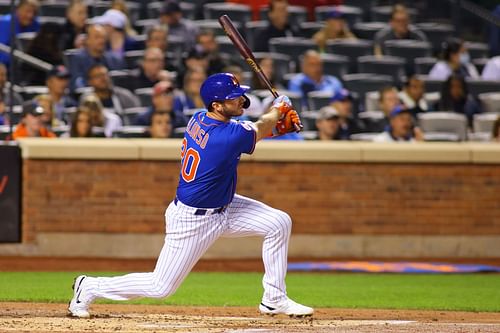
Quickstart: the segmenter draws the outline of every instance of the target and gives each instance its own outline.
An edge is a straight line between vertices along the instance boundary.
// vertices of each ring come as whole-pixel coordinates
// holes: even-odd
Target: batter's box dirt
[[[186,332],[194,333],[199,332],[251,333],[256,332],[368,332],[476,332],[487,333],[500,332],[500,313],[447,312],[437,311],[414,311],[343,309],[318,309],[312,319],[291,319],[287,317],[273,317],[261,316],[256,308],[238,307],[188,307],[131,305],[115,304],[111,305],[95,304],[91,307],[93,315],[90,319],[78,319],[66,317],[66,304],[20,303],[0,303],[0,332],[48,332],[52,333],[69,332]]]

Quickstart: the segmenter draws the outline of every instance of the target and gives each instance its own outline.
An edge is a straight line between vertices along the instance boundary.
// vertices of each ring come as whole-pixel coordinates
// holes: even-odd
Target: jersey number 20
[[[194,148],[189,148],[186,152],[187,144],[187,140],[184,138],[182,145],[181,154],[182,163],[181,172],[182,177],[185,182],[190,182],[194,180],[196,175],[200,160],[200,156],[198,152]]]

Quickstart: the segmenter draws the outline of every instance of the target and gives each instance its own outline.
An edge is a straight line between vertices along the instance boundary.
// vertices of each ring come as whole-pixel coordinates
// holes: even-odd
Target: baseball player
[[[89,306],[96,298],[105,298],[113,300],[127,300],[139,297],[163,298],[173,294],[198,260],[219,237],[263,236],[263,259],[265,270],[263,281],[264,292],[259,309],[261,313],[270,315],[281,314],[300,317],[313,315],[313,309],[295,302],[287,297],[285,282],[288,246],[291,230],[291,219],[286,213],[255,200],[236,194],[237,173],[236,169],[242,153],[251,154],[254,150],[256,142],[274,133],[278,135],[300,129],[301,125],[298,115],[292,108],[289,98],[283,95],[275,99],[268,112],[255,122],[238,122],[230,119],[234,116],[240,116],[249,105],[249,101],[245,94],[249,87],[241,85],[231,73],[219,73],[208,77],[201,86],[200,92],[207,109],[194,114],[186,128],[181,151],[181,170],[175,199],[168,206],[165,216],[168,226],[164,244],[153,273],[135,273],[114,277],[90,277],[82,274],[76,278],[73,285],[74,295],[69,305],[70,316],[89,318]]]

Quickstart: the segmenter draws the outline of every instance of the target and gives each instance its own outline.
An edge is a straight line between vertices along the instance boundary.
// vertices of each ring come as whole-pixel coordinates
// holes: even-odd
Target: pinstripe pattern
[[[288,246],[291,230],[291,219],[287,214],[255,200],[235,194],[233,201],[223,213],[218,214],[194,215],[195,208],[184,205],[179,201],[176,206],[172,201],[166,211],[166,218],[167,230],[165,242],[153,272],[145,273],[134,273],[116,277],[89,278],[87,294],[90,300],[97,298],[105,298],[115,300],[126,300],[139,297],[163,298],[173,294],[199,259],[214,242],[220,237],[233,237],[260,236],[264,238],[262,254],[265,268],[263,283],[264,291],[263,302],[278,302],[286,299],[285,274],[286,276]]]

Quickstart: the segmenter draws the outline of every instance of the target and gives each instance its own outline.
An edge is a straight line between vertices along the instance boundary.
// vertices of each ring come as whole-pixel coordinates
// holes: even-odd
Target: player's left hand
[[[277,135],[281,135],[292,132],[299,132],[301,131],[303,127],[302,123],[298,114],[295,110],[289,110],[282,119],[279,120],[276,125],[276,133]]]
[[[294,109],[293,108],[292,103],[288,96],[284,95],[281,95],[274,99],[272,106],[271,104],[272,109],[273,108],[277,108],[279,110],[280,114],[280,119],[282,119],[284,115],[286,115],[289,111]]]

